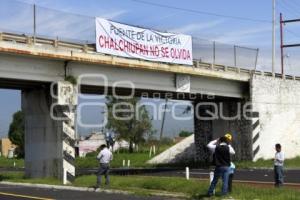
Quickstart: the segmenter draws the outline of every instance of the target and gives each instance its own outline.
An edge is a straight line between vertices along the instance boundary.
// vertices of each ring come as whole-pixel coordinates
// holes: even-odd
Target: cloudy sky
[[[101,17],[124,23],[171,32],[189,34],[198,39],[200,44],[211,44],[212,39],[217,41],[217,59],[221,62],[233,63],[232,55],[233,49],[233,44],[255,48],[259,48],[258,68],[267,71],[271,69],[272,0],[188,0],[184,1],[174,0],[155,1],[145,0],[49,0],[0,0],[0,30],[11,31],[22,33],[32,34],[33,30],[33,13],[32,4],[37,4],[37,34],[48,37],[94,43],[95,34],[94,17]],[[0,90],[0,108],[1,112],[0,121],[0,134],[5,135],[7,131],[7,125],[11,118],[11,113],[20,109],[20,96],[19,91],[12,91]],[[281,11],[286,19],[300,18],[300,2],[296,0],[279,0],[276,13],[277,20]],[[285,65],[287,73],[294,74],[300,74],[300,65],[298,61],[300,53],[300,48],[285,49]],[[284,37],[285,44],[300,43],[300,23],[285,25]],[[238,62],[242,65],[253,61],[256,52],[238,48]],[[276,70],[279,71],[279,27],[277,22],[277,61]],[[201,45],[200,50],[196,52],[205,59],[209,59],[207,54],[211,55]],[[178,128],[173,128],[171,124],[167,126],[168,132],[176,132]],[[190,127],[191,121],[185,126]]]

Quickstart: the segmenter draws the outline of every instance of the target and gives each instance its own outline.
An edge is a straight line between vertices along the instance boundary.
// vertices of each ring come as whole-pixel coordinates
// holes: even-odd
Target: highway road
[[[108,200],[170,200],[173,198],[155,196],[151,197],[144,197],[132,195],[120,194],[115,194],[104,192],[93,192],[77,191],[65,190],[37,188],[33,187],[15,186],[11,186],[0,184],[0,200],[28,200],[32,199],[39,200],[50,200],[54,199],[61,200],[82,200],[80,199],[93,200],[99,199]],[[269,169],[257,169],[253,170],[249,169],[236,170],[234,181],[253,183],[258,184],[273,184],[273,170]],[[171,176],[180,177],[185,177],[185,170],[167,170],[161,171],[157,170],[150,170],[146,173],[141,170],[137,173],[134,169],[127,170],[127,172],[142,176],[154,176],[173,177]],[[293,186],[300,187],[300,170],[287,170],[285,173],[285,181],[287,185]],[[190,178],[208,179],[211,170],[207,169],[190,169]],[[94,169],[85,170],[81,172],[83,172],[86,174],[94,173]],[[118,170],[114,172],[121,172]]]
[[[234,180],[236,181],[245,182],[261,182],[272,183],[274,180],[274,173],[272,169],[240,169],[235,172],[234,176]],[[285,173],[284,177],[285,179],[285,183],[293,184],[298,185],[300,186],[300,170],[286,170]],[[190,177],[193,178],[208,179],[209,177],[209,173],[214,170],[213,169],[209,170],[210,169],[191,169],[190,172]],[[185,170],[177,170],[175,171],[168,171],[152,173],[146,173],[143,175],[158,176],[180,176],[185,177]]]

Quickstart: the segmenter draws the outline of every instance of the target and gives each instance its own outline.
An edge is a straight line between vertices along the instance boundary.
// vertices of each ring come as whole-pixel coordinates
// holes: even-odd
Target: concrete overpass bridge
[[[75,156],[74,145],[75,134],[74,127],[76,105],[72,111],[66,109],[66,105],[60,103],[50,95],[51,83],[55,82],[64,83],[65,78],[69,76],[80,78],[80,92],[88,94],[111,94],[115,91],[119,94],[125,95],[133,91],[135,96],[144,96],[190,100],[194,102],[195,140],[197,152],[196,160],[208,163],[209,157],[205,145],[209,140],[228,131],[233,133],[235,138],[233,144],[237,151],[236,159],[253,160],[272,157],[274,143],[281,142],[288,158],[295,156],[300,149],[299,121],[300,111],[298,105],[300,98],[300,77],[273,75],[269,73],[222,65],[203,63],[195,61],[193,66],[170,64],[125,58],[96,53],[94,45],[76,44],[60,41],[6,33],[0,33],[0,87],[5,88],[22,90],[22,108],[25,113],[25,159],[26,175],[33,177],[43,177],[47,176],[66,177],[70,182],[75,175],[74,160]],[[59,106],[54,109],[55,115],[66,118],[63,120],[55,120],[50,116],[53,103]],[[219,117],[208,120],[204,117],[212,117],[207,111],[219,116],[221,111],[227,118]],[[185,85],[189,90],[180,88]],[[76,94],[72,97],[77,98]]]

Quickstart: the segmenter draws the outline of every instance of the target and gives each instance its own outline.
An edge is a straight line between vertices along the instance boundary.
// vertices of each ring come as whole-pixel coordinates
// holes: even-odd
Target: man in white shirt
[[[100,146],[100,151],[98,155],[97,156],[97,160],[98,160],[100,165],[97,174],[97,182],[96,189],[100,187],[101,185],[101,179],[102,175],[105,175],[106,180],[105,184],[108,185],[109,185],[110,180],[109,177],[109,165],[113,158],[113,156],[111,152],[109,150],[105,144],[104,144]]]
[[[281,149],[281,145],[280,144],[276,144],[275,147],[276,151],[274,161],[274,173],[275,183],[275,187],[281,187],[283,184],[284,178],[283,180],[284,172],[283,174],[284,158],[284,154]]]

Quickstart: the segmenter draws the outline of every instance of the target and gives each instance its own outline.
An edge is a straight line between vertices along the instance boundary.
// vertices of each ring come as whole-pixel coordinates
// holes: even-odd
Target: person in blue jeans
[[[284,174],[283,170],[284,162],[284,154],[281,149],[281,145],[280,144],[276,144],[275,147],[276,151],[274,161],[274,171],[275,187],[279,187],[283,186],[284,180]]]
[[[95,186],[95,190],[98,191],[101,186],[101,176],[104,175],[106,179],[105,185],[109,185],[110,182],[109,173],[110,166],[109,165],[113,158],[113,155],[104,143],[100,147],[100,151],[96,158],[99,162],[99,168],[97,172],[97,185]]]
[[[229,139],[227,137],[223,136],[216,140],[211,141],[207,146],[210,151],[214,154],[214,163],[215,165],[214,176],[209,188],[208,192],[208,196],[212,196],[214,195],[214,191],[218,182],[218,181],[221,176],[223,182],[222,187],[222,195],[227,195],[228,191],[229,170],[230,169],[231,161],[231,155],[235,154],[234,150],[229,143],[230,143]]]

